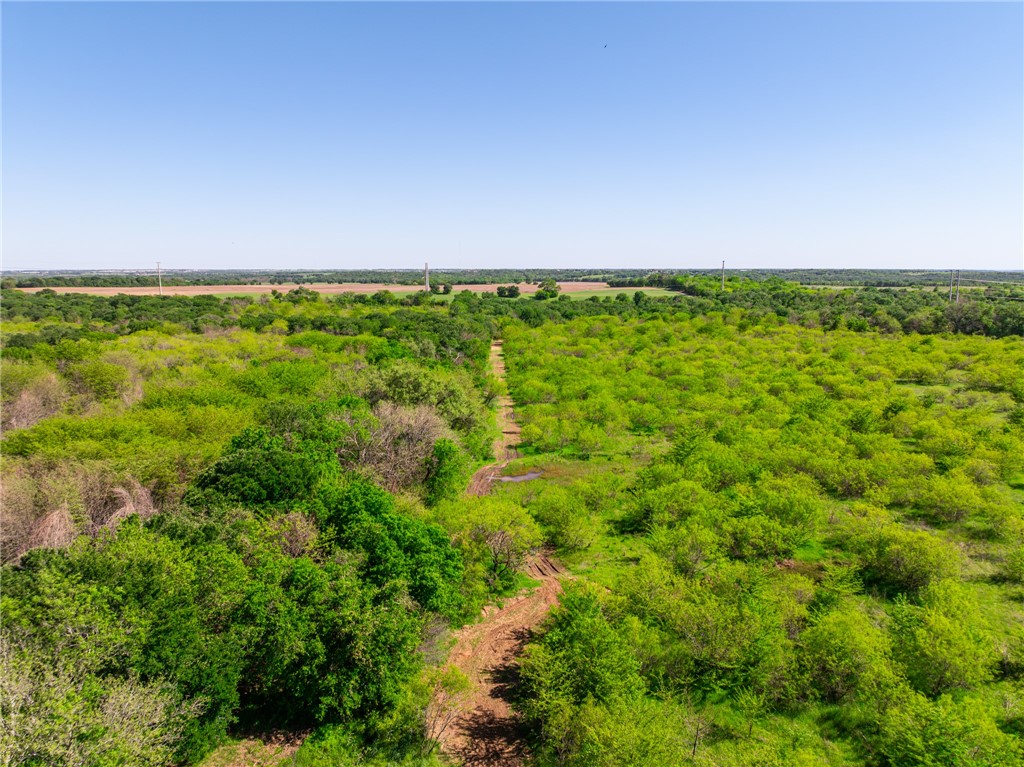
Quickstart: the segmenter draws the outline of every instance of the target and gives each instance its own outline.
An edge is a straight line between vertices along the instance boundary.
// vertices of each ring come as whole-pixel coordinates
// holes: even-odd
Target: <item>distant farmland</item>
[[[258,284],[164,286],[163,295],[192,296],[218,294],[250,294],[254,295],[269,294],[274,290],[283,292],[300,287],[326,294],[355,293],[370,294],[385,290],[397,293],[410,293],[422,290],[422,285],[371,283],[314,283],[310,284]],[[104,295],[156,295],[161,292],[156,286],[135,287],[77,287],[49,287],[57,293]],[[560,282],[561,293],[569,293],[602,290],[609,288],[607,282]],[[453,286],[453,291],[495,292],[498,284],[466,284]],[[519,283],[521,293],[528,294],[536,292],[539,286],[529,283]],[[34,293],[45,288],[22,288],[25,292]]]

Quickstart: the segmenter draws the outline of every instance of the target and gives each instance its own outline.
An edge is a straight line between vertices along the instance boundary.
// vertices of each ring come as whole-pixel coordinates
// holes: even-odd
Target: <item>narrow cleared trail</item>
[[[450,661],[469,678],[471,685],[470,695],[460,716],[440,738],[443,752],[465,765],[481,767],[521,767],[528,756],[522,724],[510,707],[510,695],[517,678],[517,659],[532,631],[546,616],[561,592],[561,568],[545,554],[535,554],[528,560],[526,573],[541,583],[536,589],[523,591],[503,603],[501,607],[485,606],[480,623],[466,626],[456,633]],[[501,434],[495,445],[496,463],[480,468],[470,481],[466,492],[473,495],[486,495],[504,467],[518,455],[519,428],[514,419],[513,402],[504,395],[498,401],[498,416]],[[491,365],[495,375],[504,380],[505,371],[501,342],[497,341],[491,346]]]
[[[497,462],[480,468],[472,477],[466,492],[471,495],[486,495],[494,481],[500,476],[502,470],[512,460],[519,457],[516,447],[519,442],[520,429],[515,419],[512,399],[506,394],[498,397],[497,419],[500,432],[492,447]],[[501,340],[492,343],[490,351],[490,362],[493,374],[504,383],[505,377],[505,367]]]

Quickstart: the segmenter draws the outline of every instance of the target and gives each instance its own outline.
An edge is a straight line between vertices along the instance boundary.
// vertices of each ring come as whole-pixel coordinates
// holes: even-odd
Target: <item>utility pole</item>
[[[959,298],[960,294],[960,270],[956,270],[956,303],[959,304],[960,302]]]
[[[424,281],[425,289],[428,293],[430,291],[429,274],[429,264],[425,262],[424,275]]]
[[[951,270],[950,275],[950,282],[949,295],[948,302],[952,302],[953,295],[954,279],[954,270]]]
[[[159,295],[161,296],[163,295],[162,290],[162,283],[161,268],[160,261],[157,261],[158,285]]]
[[[725,262],[723,259],[721,270],[721,288],[724,292],[725,284]]]

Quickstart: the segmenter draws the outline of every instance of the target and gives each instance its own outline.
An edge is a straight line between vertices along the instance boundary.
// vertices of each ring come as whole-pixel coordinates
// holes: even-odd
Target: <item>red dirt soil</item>
[[[474,474],[469,483],[467,490],[468,495],[485,495],[489,492],[491,484],[500,476],[502,469],[512,460],[518,457],[516,446],[519,441],[520,427],[515,421],[512,399],[508,396],[504,395],[498,398],[497,419],[500,433],[493,446],[493,452],[497,462],[483,467]],[[491,344],[490,357],[492,371],[496,377],[504,381],[505,375],[505,368],[501,341],[496,341]]]
[[[216,294],[270,294],[273,289],[283,293],[301,286],[295,284],[274,285],[262,284],[258,285],[208,285],[164,286],[162,295],[190,296]],[[300,287],[326,294],[354,293],[371,294],[383,290],[399,293],[408,293],[423,290],[421,285],[409,285],[362,283],[341,283],[335,284],[318,283],[304,285]],[[54,292],[99,295],[159,295],[158,287],[53,287]],[[560,282],[561,291],[568,293],[608,288],[607,282]],[[453,285],[453,291],[495,292],[499,285],[493,284]],[[519,283],[520,291],[524,294],[535,293],[538,289],[537,284]],[[21,288],[25,292],[34,293],[45,288]]]
[[[524,590],[499,607],[489,606],[484,608],[481,622],[465,626],[455,634],[456,642],[449,659],[471,680],[471,692],[463,713],[440,738],[442,751],[463,764],[487,767],[520,767],[528,756],[521,722],[509,705],[509,693],[517,677],[517,659],[532,631],[546,616],[561,592],[561,568],[543,553],[531,556],[526,573],[541,584],[532,591]],[[518,456],[519,426],[515,423],[512,400],[507,396],[499,399],[498,418],[501,434],[493,449],[498,462],[481,468],[471,479],[467,492],[472,495],[486,495],[509,461]],[[494,374],[503,380],[505,371],[501,344],[500,340],[491,346],[491,363]]]
[[[521,721],[509,705],[509,694],[516,681],[518,658],[533,629],[541,622],[556,603],[562,587],[559,578],[562,570],[545,555],[535,555],[528,564],[527,573],[542,583],[537,589],[522,592],[499,607],[485,607],[481,623],[468,625],[455,634],[456,642],[449,659],[470,679],[472,691],[464,713],[440,738],[442,751],[464,764],[485,767],[520,767],[528,755]]]

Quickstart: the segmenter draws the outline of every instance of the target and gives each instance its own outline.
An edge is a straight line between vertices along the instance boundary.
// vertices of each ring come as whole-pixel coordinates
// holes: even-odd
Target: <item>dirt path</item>
[[[487,607],[480,623],[468,625],[456,633],[456,642],[449,659],[471,680],[472,692],[463,715],[441,737],[442,751],[466,765],[489,767],[518,767],[524,763],[527,753],[521,722],[511,709],[509,697],[517,676],[517,659],[533,628],[542,621],[561,593],[560,567],[546,556],[539,555],[532,558],[526,572],[542,583],[537,589],[523,592],[505,602],[501,608]]]
[[[471,495],[487,495],[491,485],[510,461],[518,457],[516,447],[519,442],[520,427],[515,421],[512,399],[507,395],[502,395],[498,400],[497,419],[500,430],[500,434],[493,447],[496,463],[487,465],[478,470],[471,479],[466,492]],[[505,367],[502,349],[502,342],[499,340],[492,343],[490,351],[490,361],[493,374],[504,382]]]
[[[518,767],[524,763],[527,752],[521,723],[510,707],[509,694],[516,681],[517,666],[516,661],[533,628],[541,622],[556,602],[561,589],[559,566],[544,554],[531,556],[526,573],[541,583],[533,591],[525,591],[506,601],[500,608],[489,606],[485,608],[481,622],[466,626],[455,634],[455,644],[449,659],[471,680],[472,690],[463,714],[441,737],[442,751],[464,764],[488,767]],[[519,426],[515,423],[511,398],[503,397],[499,400],[498,417],[502,434],[495,444],[496,463],[483,467],[471,479],[467,492],[474,495],[485,495],[508,462],[518,456]],[[491,347],[491,364],[495,374],[503,379],[505,370],[500,341]]]

